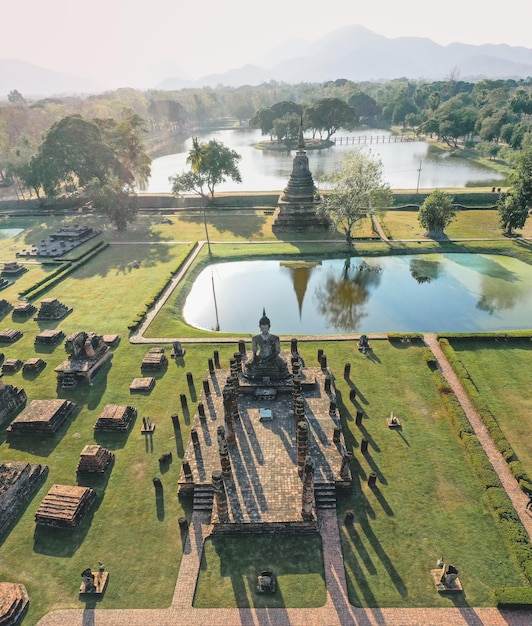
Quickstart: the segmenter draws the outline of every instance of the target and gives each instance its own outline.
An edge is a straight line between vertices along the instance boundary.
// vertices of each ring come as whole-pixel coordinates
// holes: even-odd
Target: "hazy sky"
[[[106,86],[119,86],[123,84],[145,83],[145,77],[153,75],[152,84],[169,75],[186,74],[191,78],[223,71],[249,63],[274,46],[296,37],[315,40],[342,26],[359,24],[387,37],[410,36],[427,37],[442,45],[454,42],[475,44],[496,43],[532,48],[532,2],[528,0],[507,0],[494,6],[482,0],[331,0],[323,1],[271,0],[264,2],[249,0],[95,0],[86,3],[72,0],[3,0],[0,16],[0,59],[17,58],[51,69],[77,75],[88,76]]]

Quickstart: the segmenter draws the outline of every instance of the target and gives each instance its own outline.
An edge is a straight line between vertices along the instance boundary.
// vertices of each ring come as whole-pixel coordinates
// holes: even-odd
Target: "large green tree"
[[[349,247],[353,248],[353,228],[358,220],[392,203],[392,193],[388,184],[384,179],[384,171],[382,162],[377,158],[356,150],[346,153],[339,167],[331,174],[324,177],[325,189],[322,203],[319,209],[320,213],[328,218],[334,226],[344,234]]]
[[[201,143],[196,136],[193,140],[192,147],[187,158],[187,164],[190,165],[190,170],[169,178],[172,188],[172,192],[176,195],[183,193],[193,192],[205,199],[214,197],[216,186],[224,182],[229,178],[238,183],[243,182],[237,164],[241,157],[238,153],[215,139],[211,140],[207,143]]]
[[[441,238],[444,234],[444,230],[455,217],[456,210],[452,202],[452,197],[445,192],[437,189],[428,196],[420,207],[418,215],[418,220],[421,227],[426,229],[426,236],[436,239]]]
[[[500,224],[506,235],[511,236],[514,229],[519,229],[524,227],[529,211],[532,207],[532,146],[522,151],[517,160],[517,165],[516,169],[510,176],[508,180],[510,186],[507,192],[502,193],[497,202]]]
[[[340,128],[351,130],[356,126],[358,119],[355,109],[344,101],[338,98],[323,98],[306,108],[304,115],[307,128],[311,128],[319,133],[321,137],[325,133],[325,139],[327,142],[334,133]]]

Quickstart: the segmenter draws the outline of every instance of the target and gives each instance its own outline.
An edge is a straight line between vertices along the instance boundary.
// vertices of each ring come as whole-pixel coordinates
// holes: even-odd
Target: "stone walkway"
[[[204,540],[211,533],[210,514],[194,513],[191,522],[171,607],[157,610],[122,610],[88,609],[56,611],[46,615],[37,626],[219,626],[382,626],[530,626],[532,622],[532,611],[499,610],[494,608],[423,608],[401,609],[396,608],[370,609],[356,608],[349,604],[336,512],[332,510],[320,510],[318,514],[319,529],[322,538],[327,594],[326,606],[310,609],[194,609],[192,606]],[[528,499],[519,488],[506,463],[496,448],[453,370],[441,350],[435,334],[426,334],[423,339],[433,352],[443,373],[461,404],[511,500],[527,532],[532,535],[532,517],[523,509]]]

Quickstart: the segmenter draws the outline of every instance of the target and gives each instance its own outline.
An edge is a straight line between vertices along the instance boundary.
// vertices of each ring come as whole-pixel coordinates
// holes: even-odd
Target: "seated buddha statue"
[[[290,375],[287,364],[284,359],[280,356],[280,340],[278,336],[270,333],[271,324],[269,319],[266,315],[265,309],[263,309],[263,314],[259,322],[260,334],[256,335],[252,337],[252,351],[253,357],[245,366],[244,376],[251,380],[259,382],[269,379],[273,381],[288,379]]]

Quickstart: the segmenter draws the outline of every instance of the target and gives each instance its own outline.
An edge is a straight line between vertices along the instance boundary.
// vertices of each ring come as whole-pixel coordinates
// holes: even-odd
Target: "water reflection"
[[[422,258],[413,258],[410,263],[410,272],[413,278],[420,284],[427,283],[438,278],[441,270],[439,261]]]
[[[467,332],[532,328],[532,267],[514,258],[495,255],[449,254],[428,254],[379,257],[291,261],[246,261],[215,264],[204,270],[195,281],[185,303],[183,314],[187,323],[203,329],[256,334],[258,314],[265,306],[272,321],[272,332],[285,335],[396,332]]]
[[[347,333],[354,332],[360,325],[367,312],[364,308],[372,290],[379,284],[382,270],[380,266],[370,265],[364,261],[353,264],[350,257],[344,263],[342,273],[338,276],[331,274],[327,276],[323,285],[316,288],[315,298],[319,312],[335,330]]]
[[[347,151],[358,149],[369,152],[382,160],[386,179],[393,189],[415,189],[418,184],[421,189],[434,188],[462,188],[472,185],[489,186],[505,178],[503,174],[466,159],[454,158],[448,153],[437,150],[432,145],[422,141],[402,142],[395,143],[384,140],[390,133],[381,129],[362,129],[352,132],[338,131],[338,137],[347,135],[353,140],[348,144],[344,143],[324,150],[308,150],[309,163],[315,182],[319,188],[322,176],[333,171],[341,161]],[[239,185],[230,180],[218,186],[216,191],[279,191],[285,187],[292,169],[294,153],[259,150],[254,146],[264,139],[259,130],[247,129],[226,129],[197,136],[205,143],[214,138],[243,156],[239,164],[243,182]],[[147,193],[170,193],[168,178],[188,168],[186,161],[192,142],[190,137],[184,144],[181,152],[153,159]],[[358,143],[358,139],[370,136],[380,136],[380,143]]]

